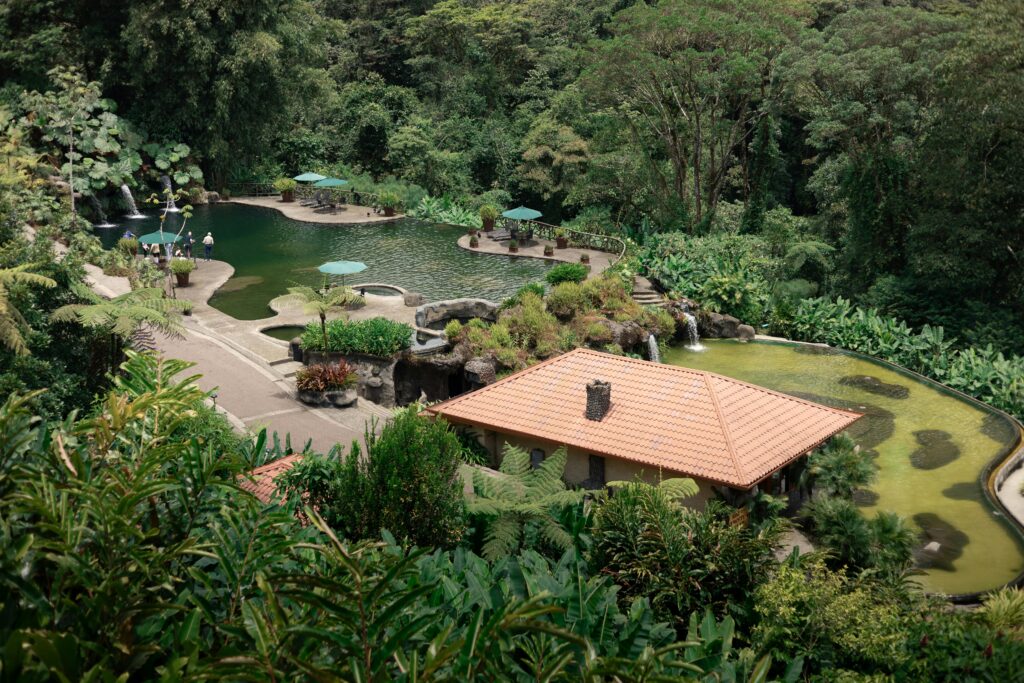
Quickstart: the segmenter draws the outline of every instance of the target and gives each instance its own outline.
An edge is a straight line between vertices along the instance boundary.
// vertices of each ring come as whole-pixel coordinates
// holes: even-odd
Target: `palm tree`
[[[0,342],[11,351],[17,355],[28,355],[30,352],[23,336],[23,331],[28,328],[28,323],[9,296],[9,287],[16,284],[37,285],[48,288],[56,287],[56,282],[50,278],[36,273],[28,272],[34,264],[23,264],[12,268],[0,269]]]
[[[566,448],[559,448],[535,468],[531,467],[530,455],[521,448],[506,444],[499,474],[488,474],[476,468],[473,473],[474,497],[468,501],[467,508],[470,513],[484,517],[487,521],[487,530],[482,553],[487,560],[496,560],[516,552],[522,544],[526,530],[532,526],[546,543],[562,553],[572,546],[572,536],[555,516],[561,509],[582,502],[586,492],[567,490],[563,477],[567,456]]]
[[[303,304],[303,313],[310,315],[315,314],[319,316],[322,332],[324,352],[328,350],[326,327],[326,318],[328,313],[345,311],[346,307],[361,300],[361,297],[348,287],[324,287],[321,291],[308,286],[295,286],[288,289],[289,294],[281,299],[290,300]]]
[[[110,299],[105,299],[89,292],[84,294],[90,299],[89,303],[68,304],[54,311],[51,319],[60,322],[77,322],[87,327],[106,331],[110,335],[111,351],[111,368],[117,367],[117,340],[127,343],[131,342],[134,334],[148,328],[173,336],[180,336],[184,329],[180,323],[179,314],[191,306],[190,302],[166,298],[160,288],[145,288],[132,291]]]

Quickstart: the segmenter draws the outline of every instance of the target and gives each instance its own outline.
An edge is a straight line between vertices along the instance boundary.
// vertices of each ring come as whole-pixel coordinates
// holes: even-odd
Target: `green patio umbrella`
[[[367,265],[361,262],[347,261],[335,261],[325,263],[318,267],[318,270],[326,275],[340,275],[342,278],[342,286],[345,286],[344,281],[344,276],[348,274],[353,274],[361,272],[367,269]]]
[[[340,187],[348,184],[347,180],[332,178],[324,178],[314,183],[314,187],[323,188],[329,188]]]
[[[173,243],[180,241],[182,237],[172,232],[159,231],[144,235],[138,238],[139,242],[146,245],[157,244],[161,244],[161,245]]]
[[[521,206],[514,209],[509,210],[502,213],[503,218],[520,221],[525,220],[533,220],[542,216],[541,212],[525,207]]]
[[[327,177],[313,172],[308,172],[294,177],[293,180],[300,182],[315,182],[323,180]]]

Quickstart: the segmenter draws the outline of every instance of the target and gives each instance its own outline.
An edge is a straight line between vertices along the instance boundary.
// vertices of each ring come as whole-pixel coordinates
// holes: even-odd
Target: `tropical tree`
[[[117,365],[119,345],[134,342],[140,333],[152,330],[171,336],[179,336],[184,332],[178,315],[191,307],[190,302],[167,298],[159,287],[134,290],[110,299],[105,299],[82,288],[80,293],[89,299],[89,303],[68,304],[57,309],[51,314],[53,320],[60,322],[77,322],[87,327],[104,331],[109,335],[111,369]]]
[[[11,296],[10,288],[19,284],[40,286],[48,288],[56,287],[56,282],[50,278],[30,271],[34,264],[23,264],[15,267],[0,269],[0,343],[9,350],[19,355],[26,355],[30,353],[23,335],[28,325],[22,313],[18,310],[17,305]]]
[[[307,286],[296,286],[288,288],[289,294],[281,298],[286,301],[290,300],[302,304],[304,314],[314,314],[318,316],[320,321],[323,340],[323,349],[328,349],[326,323],[328,314],[344,312],[347,306],[361,301],[361,297],[348,287],[333,287],[329,288],[325,286],[322,290]]]
[[[474,495],[467,503],[467,511],[481,520],[485,529],[482,555],[491,561],[507,556],[536,540],[548,545],[560,554],[572,546],[572,536],[555,516],[558,511],[581,502],[586,492],[567,490],[563,477],[567,456],[566,448],[559,448],[535,467],[531,466],[530,455],[522,448],[507,444],[503,452],[503,457],[498,475],[474,469],[473,475]]]
[[[875,479],[878,469],[867,452],[862,451],[850,436],[844,433],[831,438],[826,445],[812,453],[807,462],[807,468],[804,473],[810,486],[826,495],[849,499],[857,489],[865,487]]]

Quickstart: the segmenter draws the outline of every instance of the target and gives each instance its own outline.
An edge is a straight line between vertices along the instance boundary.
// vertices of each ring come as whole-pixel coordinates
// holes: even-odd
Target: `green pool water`
[[[294,338],[303,334],[305,328],[301,326],[279,326],[262,330],[262,333],[275,339],[289,342]]]
[[[238,319],[253,320],[273,315],[267,304],[294,283],[317,284],[323,279],[316,269],[322,262],[336,260],[362,261],[369,267],[361,273],[347,278],[348,283],[373,282],[396,285],[422,294],[430,301],[461,297],[474,297],[500,301],[528,282],[541,280],[553,263],[539,259],[475,253],[459,248],[456,242],[464,229],[406,220],[388,224],[347,226],[304,223],[288,219],[275,210],[229,203],[197,207],[187,226],[199,240],[210,230],[215,238],[214,258],[228,262],[235,268],[235,274],[213,297],[209,304]],[[137,236],[158,229],[158,219],[153,216],[143,219],[123,222],[118,228],[100,231],[101,239],[109,248],[129,226]],[[170,214],[165,229],[177,231],[182,219],[180,214]]]
[[[743,344],[730,341],[708,341],[702,353],[674,347],[665,355],[664,362],[726,375],[786,393],[867,414],[849,432],[862,447],[874,453],[880,470],[875,484],[857,498],[865,514],[883,510],[895,512],[914,522],[922,534],[922,546],[934,540],[942,546],[938,553],[919,552],[916,559],[923,574],[918,579],[927,591],[955,594],[993,589],[1014,579],[1024,568],[1024,548],[1018,536],[985,499],[978,476],[993,458],[1007,454],[1016,442],[1015,426],[1006,418],[963,399],[931,383],[853,354],[803,345],[766,343]]]

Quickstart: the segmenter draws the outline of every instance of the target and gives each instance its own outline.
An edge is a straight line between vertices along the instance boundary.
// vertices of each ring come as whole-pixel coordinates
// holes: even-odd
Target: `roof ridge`
[[[739,481],[747,481],[746,471],[742,466],[736,453],[729,427],[728,422],[722,412],[720,404],[713,385],[710,379],[711,373],[704,372],[702,375],[714,408],[725,439],[725,444]]]

